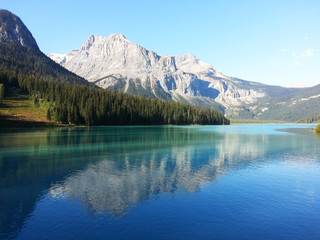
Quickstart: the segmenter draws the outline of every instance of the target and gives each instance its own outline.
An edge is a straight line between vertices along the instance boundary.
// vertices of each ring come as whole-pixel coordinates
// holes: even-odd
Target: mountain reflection
[[[217,180],[223,173],[239,168],[244,168],[256,163],[265,161],[265,156],[279,152],[296,150],[303,155],[303,149],[317,149],[310,140],[310,135],[293,135],[235,134],[231,132],[215,131],[222,127],[210,127],[208,131],[202,131],[200,126],[190,127],[151,127],[111,127],[44,129],[23,131],[19,130],[0,133],[0,238],[16,235],[22,227],[25,220],[31,215],[40,199],[48,193],[53,198],[63,198],[71,200],[79,200],[87,210],[89,214],[109,214],[113,216],[120,216],[128,212],[134,206],[165,193],[184,192],[192,193],[196,192],[209,183]]]
[[[53,185],[50,189],[50,195],[54,198],[67,198],[81,201],[90,214],[107,214],[119,216],[126,213],[132,207],[161,193],[172,193],[176,191],[191,192],[196,192],[203,186],[215,180],[222,174],[229,169],[246,166],[260,160],[271,149],[283,149],[292,147],[292,141],[284,141],[279,145],[273,147],[273,138],[282,136],[242,135],[192,132],[192,136],[181,138],[176,131],[174,138],[167,138],[168,142],[174,140],[175,144],[166,146],[160,149],[147,147],[151,144],[158,146],[164,140],[158,137],[155,143],[149,138],[134,146],[140,151],[124,151],[120,154],[116,154],[109,156],[103,156],[99,162],[92,164],[85,169],[68,177],[60,184]],[[185,139],[183,144],[178,140]],[[281,137],[288,138],[286,135]]]
[[[205,183],[205,181],[212,181],[217,175],[217,169],[214,165],[208,164],[194,171],[191,165],[189,154],[171,154],[173,155],[156,160],[157,156],[153,156],[148,160],[128,159],[126,155],[125,160],[120,164],[115,160],[104,159],[104,161],[88,167],[87,169],[67,178],[63,184],[54,185],[50,191],[52,196],[75,198],[80,199],[88,209],[90,213],[100,213],[121,214],[125,212],[128,207],[140,202],[148,199],[160,193],[168,193],[176,191],[178,189],[193,192],[198,190],[201,184]]]

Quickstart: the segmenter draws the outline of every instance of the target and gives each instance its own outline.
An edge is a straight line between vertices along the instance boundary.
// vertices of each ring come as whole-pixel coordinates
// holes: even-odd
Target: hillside
[[[31,33],[21,20],[19,17],[6,10],[0,10],[0,81],[7,77],[11,83],[15,83],[18,77],[26,76],[36,78],[40,78],[50,80],[75,83],[87,85],[92,85],[84,79],[69,71],[57,64],[41,52],[36,42]]]
[[[320,85],[318,85],[313,87],[305,89],[295,94],[274,98],[270,100],[260,104],[255,109],[251,110],[256,114],[255,117],[257,119],[269,119],[286,120],[288,119],[293,122],[300,121],[298,120],[311,116],[320,114]]]
[[[0,104],[0,128],[9,127],[27,127],[48,126],[52,126],[56,125],[54,122],[47,119],[47,106],[45,105],[35,104],[34,101],[30,95],[16,88],[10,87],[6,92],[7,96]]]
[[[8,42],[0,42],[0,79],[4,78],[4,74],[9,77],[10,81],[15,81],[20,76],[26,76],[45,79],[49,81],[52,80],[61,82],[65,82],[76,83],[86,85],[92,85],[88,81],[67,70],[54,62],[38,50],[30,47],[25,47],[12,41]]]

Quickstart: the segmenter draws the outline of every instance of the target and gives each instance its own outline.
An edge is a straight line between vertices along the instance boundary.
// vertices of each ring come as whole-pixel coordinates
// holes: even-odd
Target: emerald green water
[[[172,126],[67,128],[41,129],[12,129],[2,130],[0,136],[0,239],[320,239],[320,140],[310,130],[316,125],[270,124],[266,125],[199,126],[176,127]]]

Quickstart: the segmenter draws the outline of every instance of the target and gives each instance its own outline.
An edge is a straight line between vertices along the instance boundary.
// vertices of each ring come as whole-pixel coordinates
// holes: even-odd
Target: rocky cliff
[[[0,42],[6,42],[13,41],[20,44],[21,46],[30,47],[37,49],[39,49],[37,44],[31,33],[23,23],[20,18],[10,12],[6,10],[0,10]]]

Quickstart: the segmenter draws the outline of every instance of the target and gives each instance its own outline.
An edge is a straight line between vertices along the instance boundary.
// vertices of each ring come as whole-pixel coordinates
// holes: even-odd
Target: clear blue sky
[[[1,0],[0,8],[7,9],[20,17],[35,37],[41,50],[45,53],[66,53],[83,45],[89,35],[94,34],[108,36],[112,33],[123,33],[127,39],[162,55],[176,55],[190,53],[194,54],[201,60],[211,64],[227,75],[253,81],[276,85],[284,85],[289,83],[298,82],[320,84],[320,0],[180,0],[113,0],[88,0],[84,1],[58,0],[51,1],[43,0]]]

